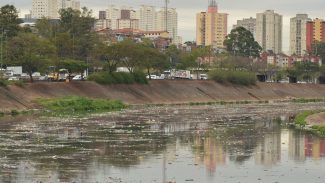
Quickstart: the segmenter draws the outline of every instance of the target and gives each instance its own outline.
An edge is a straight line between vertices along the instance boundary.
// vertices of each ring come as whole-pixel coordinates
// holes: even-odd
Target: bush
[[[219,70],[213,70],[209,72],[209,77],[217,82],[222,83],[229,83],[241,85],[247,85],[245,86],[251,85],[255,85],[256,83],[256,77],[254,73],[245,71],[229,71],[223,70],[217,69]]]
[[[138,72],[135,72],[133,73],[135,82],[141,84],[148,84],[148,79],[147,81],[145,73],[137,71]]]
[[[144,73],[138,72],[133,73],[117,72],[112,73],[104,72],[97,72],[99,73],[95,73],[89,76],[89,80],[94,81],[97,83],[105,85],[116,84],[132,84],[134,83],[147,84],[148,82]]]
[[[307,125],[306,120],[307,117],[311,115],[317,113],[314,111],[305,111],[301,113],[300,113],[297,115],[296,116],[294,120],[296,125],[299,125],[301,127],[305,127]]]
[[[5,113],[0,111],[0,117],[4,117]]]
[[[10,86],[11,85],[15,85],[19,87],[24,87],[26,83],[23,81],[21,80],[17,80],[19,81],[10,81],[8,82]]]
[[[8,84],[9,83],[5,80],[0,78],[0,87],[6,87]]]
[[[55,113],[71,115],[72,114],[76,114],[91,113],[95,112],[114,111],[123,109],[127,107],[127,106],[120,101],[101,99],[92,99],[85,97],[71,96],[69,97],[65,97],[53,99],[39,99],[37,102],[42,106],[48,110]]]
[[[16,110],[11,110],[11,113],[9,113],[13,116],[15,116],[19,115],[19,112]]]

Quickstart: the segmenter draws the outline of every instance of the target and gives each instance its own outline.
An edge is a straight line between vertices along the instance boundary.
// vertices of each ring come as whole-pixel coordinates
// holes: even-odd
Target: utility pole
[[[0,49],[1,55],[1,59],[0,68],[2,71],[3,67],[3,44],[4,34],[4,30],[2,30],[1,39],[1,51]]]

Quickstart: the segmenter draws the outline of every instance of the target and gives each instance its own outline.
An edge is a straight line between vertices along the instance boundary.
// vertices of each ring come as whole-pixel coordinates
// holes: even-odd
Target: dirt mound
[[[323,113],[318,113],[307,117],[306,120],[307,124],[311,125],[324,126],[325,124],[325,112],[321,112]]]
[[[45,97],[47,98],[76,95],[97,98],[118,99],[130,104],[153,104],[164,103],[168,104],[173,103],[206,102],[220,100],[267,100],[278,99],[301,98],[325,98],[325,85],[305,84],[291,84],[269,83],[259,83],[255,86],[250,86],[222,85],[212,81],[159,80],[155,81],[151,81],[149,85],[132,84],[134,85],[115,85],[105,86],[97,84],[93,82],[74,82],[68,83],[44,82],[29,84],[23,87],[11,86],[8,89],[0,88],[0,110],[11,109],[16,109],[31,108],[36,106],[34,102],[37,98]]]

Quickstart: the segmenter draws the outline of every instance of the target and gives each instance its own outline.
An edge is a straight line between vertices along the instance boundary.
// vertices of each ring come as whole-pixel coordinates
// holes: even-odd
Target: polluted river
[[[182,183],[186,182],[205,183],[220,182],[239,183],[252,183],[256,182],[271,183],[287,183],[291,182],[300,183],[320,183],[325,181],[325,140],[306,132],[294,129],[287,125],[298,112],[308,110],[325,110],[325,103],[311,103],[305,104],[287,103],[265,104],[223,105],[192,106],[188,105],[172,106],[133,106],[126,110],[111,113],[99,114],[79,118],[35,117],[23,116],[2,118],[0,124],[0,182],[25,182],[29,183],[40,182],[78,182],[93,183],[97,182],[120,183]]]

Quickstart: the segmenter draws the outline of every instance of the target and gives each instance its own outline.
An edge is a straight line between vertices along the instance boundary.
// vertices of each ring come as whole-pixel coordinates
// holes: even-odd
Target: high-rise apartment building
[[[45,17],[46,18],[54,19],[58,19],[59,17],[59,10],[61,9],[70,8],[80,10],[80,1],[72,0],[33,0],[32,3],[32,18],[37,18],[37,19]]]
[[[246,18],[241,20],[237,20],[237,24],[233,26],[233,29],[240,27],[243,27],[251,32],[255,38],[256,32],[256,18],[249,17],[251,18]]]
[[[137,13],[137,17],[139,20],[139,29],[145,31],[155,31],[156,29],[155,24],[156,26],[156,11],[154,6],[150,6],[142,5]]]
[[[325,42],[325,21],[324,21],[321,19],[320,19],[317,18],[312,21],[308,21],[307,24],[306,29],[306,46],[308,51],[311,51],[313,43],[318,42]]]
[[[71,8],[76,10],[80,10],[80,1],[74,0],[57,0],[58,2],[58,9],[62,9]]]
[[[297,14],[296,17],[291,18],[290,21],[290,53],[291,55],[295,54],[299,56],[300,56],[304,55],[307,49],[306,47],[307,43],[306,40],[307,22],[312,20],[311,19],[307,17],[309,16],[306,14]]]
[[[99,20],[102,20],[107,18],[107,14],[106,11],[99,11]]]
[[[58,9],[59,11],[58,4],[58,0],[33,0],[32,3],[32,17],[37,19],[45,17],[46,18],[55,19],[59,18]]]
[[[217,4],[215,0],[210,0],[208,10],[205,12],[198,13],[196,19],[196,39],[197,45],[208,46],[210,45],[214,47],[220,48],[224,48],[224,47],[223,43],[227,35],[227,24],[228,14],[224,13],[219,13]]]
[[[163,7],[161,10],[156,13],[156,24],[155,29],[158,31],[167,31],[172,39],[175,41],[177,40],[178,32],[178,15],[176,9],[172,8],[168,9],[167,12],[167,27],[166,24],[166,11]]]
[[[277,54],[282,52],[282,15],[276,13],[272,10],[268,10],[263,13],[257,13],[256,22],[256,40],[260,45],[263,49],[265,51],[272,51]]]
[[[106,11],[105,15],[106,15],[106,21],[107,19],[110,23],[104,25],[110,25],[110,27],[106,27],[104,28],[109,28],[113,30],[120,29],[130,28],[131,29],[139,29],[139,21],[136,17],[136,11],[134,10],[130,7],[122,7],[122,9],[116,8],[115,6],[111,5]],[[100,18],[97,22],[101,23],[102,22],[103,22]],[[104,13],[102,11],[101,17],[103,17],[104,15]]]
[[[139,21],[140,20],[136,19],[136,11],[135,11],[131,9],[123,9],[120,11],[121,13],[120,19],[117,19],[117,29],[126,29],[124,28],[133,29],[139,29]]]
[[[120,29],[137,29],[142,32],[146,32],[150,35],[150,32],[161,32],[166,33],[166,28],[170,38],[172,38],[173,43],[177,44],[183,40],[178,36],[178,16],[177,12],[175,8],[169,8],[167,11],[167,20],[166,17],[166,11],[164,7],[160,10],[156,11],[156,7],[152,6],[141,5],[137,11],[130,7],[126,7],[124,6],[120,8],[117,8],[111,4],[105,13],[102,10],[99,15],[100,18],[96,21],[96,29],[102,29],[109,28],[113,30]],[[104,27],[108,25],[111,27]],[[166,24],[166,19],[167,21],[167,27]]]
[[[108,17],[106,17],[109,21],[110,19],[111,25],[111,27],[110,28],[114,30],[117,29],[117,20],[121,18],[121,10],[112,5],[111,6],[110,5],[106,11],[107,12],[106,15]]]

